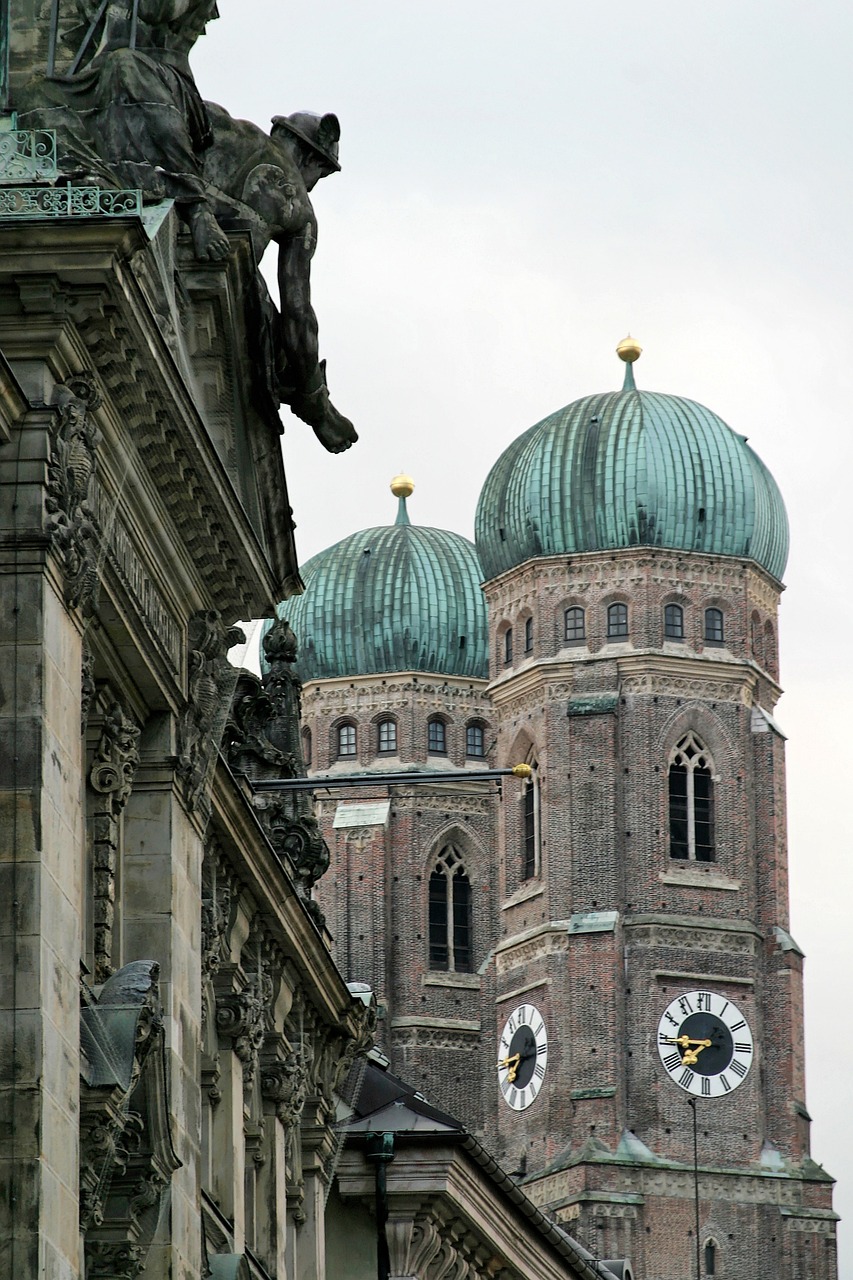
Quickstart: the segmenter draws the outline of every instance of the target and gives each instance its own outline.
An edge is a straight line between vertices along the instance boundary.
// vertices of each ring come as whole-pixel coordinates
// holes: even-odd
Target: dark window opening
[[[710,757],[696,737],[690,732],[678,744],[669,768],[668,782],[670,857],[677,859],[710,862],[715,859],[715,839],[712,771]]]
[[[564,617],[565,637],[566,641],[576,641],[585,639],[585,615],[582,607],[571,607],[566,609]]]
[[[429,880],[429,966],[434,970],[461,972],[473,972],[472,937],[472,907],[470,882],[457,851],[450,845],[442,850]]]
[[[704,1252],[704,1269],[707,1276],[716,1276],[716,1247],[713,1241],[709,1241],[705,1243]]]
[[[684,637],[684,626],[683,611],[682,607],[676,604],[670,604],[665,607],[664,618],[664,633],[666,638],[682,640]]]
[[[428,739],[427,748],[429,753],[438,754],[446,754],[447,750],[446,739],[446,727],[444,722],[437,718],[429,719],[428,726]]]
[[[534,782],[530,780],[525,785],[522,796],[522,879],[526,880],[535,877],[537,869],[536,864],[536,799]]]
[[[484,731],[483,726],[476,724],[469,724],[466,728],[466,754],[470,757],[483,757],[485,753],[484,746]]]
[[[709,642],[716,643],[723,643],[724,639],[724,623],[723,612],[717,608],[709,608],[705,610],[705,622],[704,639]]]
[[[607,612],[607,638],[628,637],[628,609],[625,603],[616,603],[609,606]]]
[[[306,767],[310,767],[312,763],[312,739],[311,730],[305,726],[302,731],[302,744],[303,762]]]
[[[533,648],[533,617],[528,617],[525,622],[525,652],[531,652]]]
[[[512,628],[508,628],[504,633],[504,660],[505,664],[510,664],[513,659],[513,637]]]
[[[392,719],[387,719],[379,722],[378,729],[378,749],[379,753],[395,753],[397,750],[397,729],[396,722]]]
[[[356,726],[351,723],[346,723],[339,726],[338,731],[338,757],[351,757],[356,755],[357,751],[357,743]]]

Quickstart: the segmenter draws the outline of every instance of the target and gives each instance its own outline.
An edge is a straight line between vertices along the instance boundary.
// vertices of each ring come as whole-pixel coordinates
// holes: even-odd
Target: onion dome
[[[627,366],[622,391],[589,396],[574,402],[535,425],[508,447],[490,471],[480,496],[476,517],[476,545],[486,581],[534,557],[646,546],[752,559],[781,580],[788,553],[788,526],[783,500],[770,472],[742,437],[707,407],[681,397],[636,389],[632,368],[642,349],[629,337],[616,350]]]
[[[488,672],[486,603],[480,587],[481,571],[473,543],[455,533],[411,524],[405,503],[415,487],[409,476],[397,476],[390,487],[399,501],[395,524],[359,531],[315,556],[300,569],[305,585],[304,595],[289,600],[278,609],[287,618],[300,643],[296,667],[303,682],[357,675],[412,671],[484,679]]]

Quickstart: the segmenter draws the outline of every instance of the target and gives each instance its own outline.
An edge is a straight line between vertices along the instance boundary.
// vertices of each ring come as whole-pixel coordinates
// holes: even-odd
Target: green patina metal
[[[631,365],[627,366],[623,391],[582,398],[530,428],[505,451],[490,472],[480,497],[476,519],[476,544],[486,581],[534,557],[644,546],[752,558],[780,580],[788,555],[788,527],[784,504],[773,477],[747,443],[708,408],[683,398],[635,389]]]
[[[306,589],[303,595],[287,601],[278,611],[287,618],[299,641],[297,668],[303,681],[367,674],[412,671],[485,679],[488,671],[486,604],[480,587],[481,571],[473,543],[455,533],[411,524],[403,497],[395,524],[357,532],[311,559],[301,570]]]

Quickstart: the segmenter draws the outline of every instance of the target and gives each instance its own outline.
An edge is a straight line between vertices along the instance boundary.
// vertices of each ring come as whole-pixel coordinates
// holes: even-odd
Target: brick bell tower
[[[698,1273],[742,1280],[752,1275],[833,1280],[837,1274],[831,1178],[810,1158],[803,1053],[802,954],[789,932],[783,735],[773,715],[779,687],[777,612],[789,539],[784,505],[772,476],[740,436],[709,410],[684,398],[636,390],[632,368],[642,349],[629,338],[617,350],[626,367],[622,392],[585,397],[528,430],[494,464],[479,501],[476,538],[489,609],[490,697],[498,766],[524,759],[534,765],[535,781],[518,800],[500,807],[497,847],[498,939],[494,953],[496,1072],[486,1126],[487,1140],[506,1169],[519,1170],[529,1194],[604,1257],[629,1257],[644,1280],[683,1280]],[[694,1156],[694,1117],[698,1171],[698,1239]]]

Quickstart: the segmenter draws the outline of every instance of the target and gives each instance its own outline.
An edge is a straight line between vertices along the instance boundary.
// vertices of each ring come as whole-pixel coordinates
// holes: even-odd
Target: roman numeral
[[[745,1054],[751,1054],[753,1051],[753,1047],[751,1043],[747,1042],[735,1042],[734,1047],[735,1051]]]
[[[720,1082],[725,1092],[731,1091],[731,1086],[726,1077],[724,1073],[719,1076]]]
[[[527,1104],[527,1089],[525,1088],[520,1091],[519,1098],[519,1109],[523,1109]]]
[[[665,1068],[671,1072],[675,1071],[682,1063],[681,1055],[675,1052],[668,1055],[663,1061]]]
[[[679,999],[678,1003],[682,1013],[686,1015],[694,1012],[689,1000],[685,997]]]
[[[675,1018],[671,1013],[667,1011],[665,1015],[666,1019],[670,1022],[673,1027],[678,1028],[679,1024]]]
[[[533,1028],[533,1032],[534,1036],[538,1038],[544,1029],[544,1022],[540,1021],[538,1027]]]
[[[545,1071],[545,1066],[541,1062],[537,1062],[537,1063],[534,1069],[534,1076],[540,1080],[544,1079]]]
[[[505,1098],[508,1096],[511,1087],[506,1077],[501,1079],[500,1084],[501,1090]]]
[[[672,1039],[664,1032],[659,1032],[659,1043],[668,1043]]]
[[[683,1087],[688,1088],[691,1084],[694,1078],[694,1072],[687,1068],[686,1068],[679,1079],[678,1083]]]
[[[711,1003],[712,997],[711,993],[701,992],[697,994],[697,1003],[699,1011],[711,1012]]]
[[[742,1019],[735,1024],[733,1024],[729,1029],[733,1032],[738,1031],[742,1029],[746,1026],[746,1021]]]
[[[701,1082],[702,1086],[702,1096],[707,1097],[711,1095],[710,1083],[710,1079],[707,1077],[703,1077]]]
[[[747,1069],[743,1064],[736,1060],[733,1060],[730,1065],[732,1071],[741,1078],[746,1077]]]
[[[720,1016],[724,1015],[724,1014],[726,1010],[729,1006],[729,1002],[727,1001],[726,1001],[723,1006],[722,1010],[720,1012]]]

